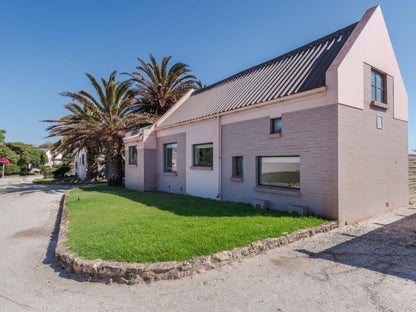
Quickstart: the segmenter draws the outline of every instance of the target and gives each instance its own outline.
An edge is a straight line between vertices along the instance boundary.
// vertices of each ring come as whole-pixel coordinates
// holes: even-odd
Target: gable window
[[[274,118],[276,119],[271,119],[271,134],[277,134],[282,132],[282,119],[280,118]]]
[[[177,170],[177,143],[170,143],[168,144],[164,144],[164,171],[167,172],[176,172]]]
[[[376,102],[385,103],[385,75],[373,69],[371,71],[371,100]]]
[[[137,146],[129,146],[128,150],[129,152],[129,156],[128,161],[129,159],[129,165],[137,165]]]
[[[235,177],[242,178],[243,176],[243,157],[241,156],[236,156],[232,158],[233,163],[232,172],[232,176]]]
[[[203,144],[197,144],[193,145],[193,166],[208,167],[212,167],[213,165],[213,143],[207,143]]]
[[[290,156],[288,157],[258,157],[258,184],[262,186],[277,187],[281,187],[295,189],[300,189],[300,156]]]

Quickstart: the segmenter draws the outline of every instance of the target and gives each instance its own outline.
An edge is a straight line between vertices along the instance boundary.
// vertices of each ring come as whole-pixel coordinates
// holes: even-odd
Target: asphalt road
[[[0,180],[0,311],[311,311],[416,311],[416,208],[403,208],[360,223],[304,240],[243,261],[235,265],[175,281],[162,281],[147,285],[128,286],[115,284],[109,285],[79,281],[65,272],[54,262],[53,251],[56,238],[56,222],[63,193],[69,187],[33,185],[29,179],[13,178]]]

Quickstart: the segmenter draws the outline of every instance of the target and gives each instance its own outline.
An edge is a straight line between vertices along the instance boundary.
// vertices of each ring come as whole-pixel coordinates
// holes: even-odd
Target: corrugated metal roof
[[[356,25],[356,23],[326,36],[278,57],[248,69],[207,87],[196,91],[161,124],[161,127],[206,117],[264,102],[320,87],[325,86],[325,74],[328,68],[337,55]]]

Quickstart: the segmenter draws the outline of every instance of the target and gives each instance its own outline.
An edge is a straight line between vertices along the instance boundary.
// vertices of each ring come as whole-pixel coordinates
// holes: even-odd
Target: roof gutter
[[[318,94],[325,93],[329,89],[325,86],[317,88],[298,93],[290,95],[280,98],[268,101],[263,102],[245,107],[240,108],[233,110],[228,111],[219,113],[212,115],[191,120],[170,125],[157,127],[157,131],[158,130],[166,129],[176,127],[183,125],[197,122],[205,120],[212,119],[218,116],[223,116],[227,115],[257,108],[261,108],[270,105],[289,101],[291,100]]]

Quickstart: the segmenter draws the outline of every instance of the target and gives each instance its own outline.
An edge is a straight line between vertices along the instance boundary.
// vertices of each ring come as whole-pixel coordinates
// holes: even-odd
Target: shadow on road
[[[80,282],[84,281],[80,279],[66,271],[55,259],[55,251],[57,244],[62,214],[63,209],[64,205],[64,201],[65,195],[62,195],[53,231],[52,231],[46,254],[44,259],[43,264],[49,265],[57,273],[59,273],[59,276],[65,278]]]
[[[22,181],[21,183],[2,185],[0,185],[0,195],[14,194],[19,193],[20,196],[26,195],[38,192],[44,192],[42,193],[52,194],[60,192],[69,189],[74,188],[74,186],[66,185],[47,185],[35,184],[31,182]]]
[[[416,213],[411,215],[392,223],[388,224],[361,236],[355,236],[348,234],[343,234],[353,238],[350,240],[318,253],[315,253],[302,249],[296,251],[306,254],[311,258],[323,259],[362,268],[411,280],[416,282]]]

